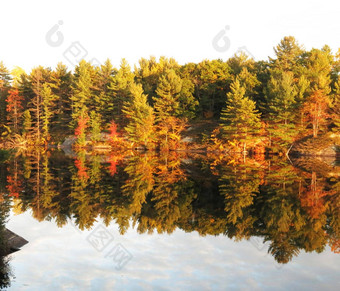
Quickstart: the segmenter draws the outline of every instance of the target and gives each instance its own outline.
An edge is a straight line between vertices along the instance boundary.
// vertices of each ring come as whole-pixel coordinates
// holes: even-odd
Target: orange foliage
[[[89,175],[87,173],[88,168],[85,166],[85,162],[83,160],[77,159],[75,161],[75,165],[78,170],[78,177],[81,179],[85,179],[86,181],[89,177]]]
[[[8,91],[9,94],[6,100],[7,104],[6,109],[7,112],[13,112],[16,110],[21,109],[23,108],[21,102],[22,101],[24,100],[22,96],[19,95],[19,93],[18,89],[13,89]]]
[[[340,254],[340,239],[335,239],[331,240],[331,251],[335,253]]]
[[[76,136],[80,136],[80,135],[84,134],[85,131],[88,126],[89,117],[87,115],[86,117],[80,116],[78,120],[78,126],[75,130],[75,134]]]
[[[322,213],[324,213],[326,209],[325,200],[323,197],[334,194],[334,192],[330,191],[324,191],[323,186],[318,185],[317,182],[316,174],[314,171],[312,174],[311,184],[309,188],[306,192],[302,194],[301,199],[301,206],[307,208],[307,211],[311,217],[311,218],[316,219],[318,219]]]
[[[320,128],[320,127],[325,121],[328,116],[327,110],[329,107],[330,101],[328,97],[324,92],[323,90],[315,90],[312,94],[306,101],[303,106],[303,113],[308,116],[307,117],[307,118],[311,123],[313,127],[313,136],[316,137]]]
[[[19,194],[21,190],[21,186],[20,181],[19,181],[11,176],[7,176],[7,181],[8,185],[6,187],[9,192],[9,196],[12,197],[19,198]]]

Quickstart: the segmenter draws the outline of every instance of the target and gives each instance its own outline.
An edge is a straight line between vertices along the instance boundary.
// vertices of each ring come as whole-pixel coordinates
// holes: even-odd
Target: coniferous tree
[[[129,88],[131,96],[131,101],[125,102],[124,106],[122,111],[126,116],[128,123],[124,130],[128,133],[129,140],[138,145],[142,145],[146,147],[149,147],[152,137],[154,133],[154,115],[152,107],[148,104],[147,100],[147,96],[143,93],[143,89],[141,84],[132,83]]]
[[[50,86],[53,93],[58,97],[55,101],[55,113],[51,119],[52,126],[51,129],[52,132],[69,132],[70,129],[69,126],[72,120],[72,116],[71,115],[72,111],[71,104],[71,99],[72,87],[71,89],[72,81],[72,75],[70,71],[68,71],[66,66],[62,63],[58,63],[54,71],[51,72],[51,77]]]
[[[295,128],[295,121],[297,113],[297,100],[296,102],[297,90],[295,83],[294,85],[293,73],[288,71],[287,72],[275,70],[271,72],[271,76],[267,86],[267,98],[268,126],[268,130],[275,142],[279,143],[280,145],[285,146],[293,141],[293,139],[297,132]]]
[[[255,102],[251,100],[245,96],[245,88],[241,86],[239,80],[237,79],[231,84],[231,91],[227,95],[226,107],[222,110],[221,117],[221,122],[220,124],[224,135],[227,140],[236,142],[237,144],[242,145],[243,153],[245,153],[247,149],[248,142],[253,140],[255,135],[258,131],[260,127],[260,115],[256,109]]]
[[[71,98],[72,104],[72,121],[71,125],[74,129],[78,121],[78,118],[88,110],[90,101],[93,96],[94,69],[90,63],[82,60],[76,68],[75,67],[74,79],[72,87],[73,90]]]
[[[50,138],[50,134],[49,136],[50,128],[50,123],[51,119],[55,113],[55,102],[58,98],[58,96],[53,93],[51,88],[49,84],[45,82],[42,86],[41,92],[42,104],[42,114],[41,118],[42,124],[42,136],[47,142]]]
[[[112,116],[115,120],[119,127],[124,127],[127,121],[125,120],[124,115],[122,111],[124,103],[129,100],[130,96],[129,87],[132,82],[134,82],[134,75],[131,71],[131,69],[129,65],[125,59],[122,59],[121,63],[120,68],[117,73],[113,78],[110,84],[109,89],[113,91],[113,107]]]

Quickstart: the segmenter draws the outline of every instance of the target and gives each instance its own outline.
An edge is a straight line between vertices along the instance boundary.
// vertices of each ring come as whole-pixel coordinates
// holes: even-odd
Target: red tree
[[[7,118],[10,122],[10,124],[12,124],[14,132],[17,133],[18,129],[19,119],[22,113],[23,106],[22,105],[23,97],[19,95],[19,93],[18,89],[12,89],[8,91],[9,94],[6,100],[7,104],[6,109],[6,111],[10,113],[8,114]]]

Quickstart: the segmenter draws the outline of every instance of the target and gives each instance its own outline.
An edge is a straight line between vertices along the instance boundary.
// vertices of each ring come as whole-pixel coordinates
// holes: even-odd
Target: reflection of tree
[[[328,244],[334,252],[339,252],[340,224],[340,209],[339,182],[337,178],[327,178],[315,173],[303,172],[277,157],[269,161],[257,161],[249,157],[244,161],[229,157],[219,157],[212,162],[204,159],[192,159],[183,153],[169,152],[159,155],[149,152],[128,157],[113,153],[108,157],[97,155],[89,155],[80,151],[75,159],[69,158],[57,151],[49,152],[36,150],[18,156],[0,166],[0,190],[8,193],[7,198],[14,201],[13,206],[16,213],[31,209],[34,217],[39,220],[55,220],[59,226],[66,224],[68,218],[73,217],[79,229],[91,228],[99,216],[107,226],[112,221],[118,223],[122,235],[131,225],[136,225],[139,233],[165,232],[171,233],[178,227],[187,232],[197,231],[201,235],[216,235],[223,234],[238,240],[257,236],[270,243],[269,251],[279,263],[287,263],[302,250],[322,252]]]
[[[220,194],[224,196],[225,202],[225,210],[228,223],[232,225],[230,229],[237,239],[243,237],[241,236],[249,237],[249,230],[256,219],[252,213],[252,208],[254,196],[258,193],[258,189],[260,181],[259,176],[259,169],[250,166],[252,164],[241,164],[239,165],[223,167],[221,176],[219,180]]]

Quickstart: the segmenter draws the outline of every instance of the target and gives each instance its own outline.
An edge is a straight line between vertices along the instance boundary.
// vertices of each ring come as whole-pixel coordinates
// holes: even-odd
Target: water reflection
[[[97,218],[101,217],[106,225],[113,221],[118,224],[121,234],[125,233],[130,226],[135,226],[139,233],[172,233],[177,227],[187,232],[197,231],[201,235],[225,235],[236,240],[249,239],[254,236],[268,243],[268,251],[278,263],[288,263],[303,250],[307,252],[322,252],[328,244],[334,253],[340,253],[340,192],[339,167],[320,160],[293,160],[293,162],[277,157],[266,160],[257,156],[244,160],[236,157],[192,155],[172,152],[158,155],[152,153],[120,155],[88,155],[84,152],[68,156],[59,151],[35,152],[17,154],[0,165],[1,176],[0,187],[4,206],[12,202],[13,212],[20,213],[31,210],[33,217],[40,221],[53,219],[60,228],[72,218],[80,230],[91,229]]]

